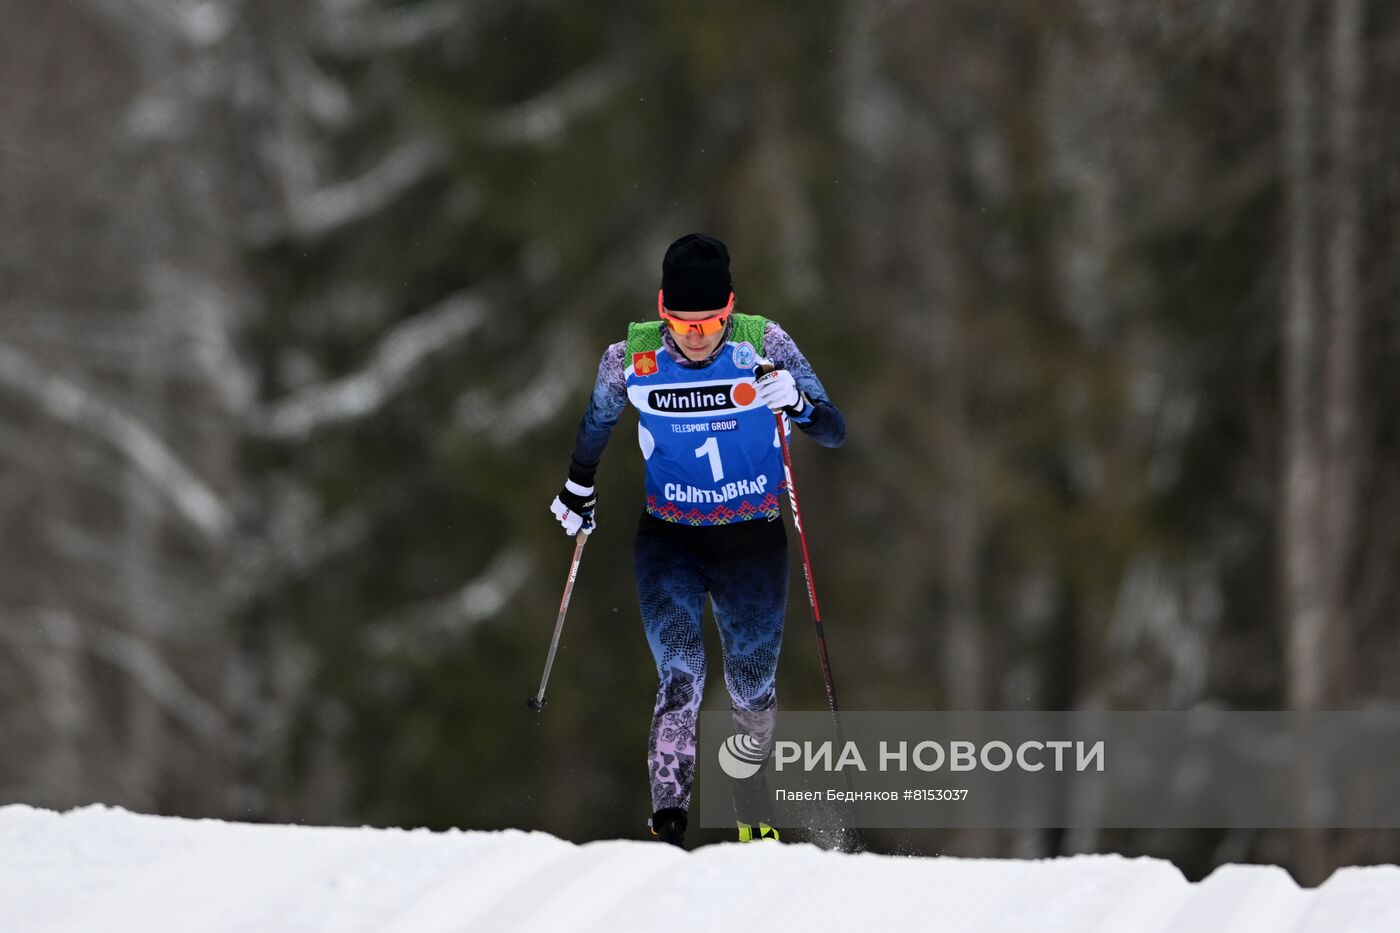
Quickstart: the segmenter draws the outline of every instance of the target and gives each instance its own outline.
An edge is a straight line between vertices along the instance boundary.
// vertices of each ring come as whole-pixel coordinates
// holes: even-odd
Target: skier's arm
[[[776,322],[768,321],[764,333],[764,351],[768,357],[792,374],[797,387],[810,403],[802,411],[789,415],[791,422],[819,444],[828,447],[839,447],[844,443],[846,431],[844,417],[840,411],[829,399],[825,389],[809,363],[788,334]]]
[[[596,469],[612,432],[627,402],[624,368],[624,343],[620,342],[607,347],[601,359],[594,388],[577,433],[569,470],[569,480],[581,487],[593,487]]]
[[[625,378],[622,367],[624,343],[608,346],[603,355],[592,394],[578,431],[566,483],[551,503],[551,512],[567,534],[591,533],[595,526],[594,513],[596,502],[594,479],[596,468],[613,429],[626,403]]]

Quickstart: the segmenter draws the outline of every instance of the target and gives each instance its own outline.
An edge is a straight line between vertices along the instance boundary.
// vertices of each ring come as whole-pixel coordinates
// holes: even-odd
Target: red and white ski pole
[[[532,710],[538,712],[544,708],[546,686],[561,637],[563,626],[573,587],[581,561],[581,556],[589,534],[580,530],[576,537],[576,543],[553,635],[538,692],[527,700],[527,707]]]
[[[786,483],[795,526],[798,533],[803,560],[803,566],[808,595],[813,617],[820,663],[838,747],[844,749],[846,745],[831,669],[815,587],[809,552],[796,489],[790,450],[787,440],[783,413],[775,412],[776,429],[783,457]],[[841,847],[844,851],[855,852],[863,851],[867,848],[855,821],[855,811],[851,810],[849,821],[839,829],[843,839]],[[842,769],[848,791],[854,796],[854,783],[849,770]],[[759,366],[759,373],[765,374],[773,369],[770,363]]]
[[[822,674],[830,707],[834,715],[839,714],[839,710],[816,592],[804,526],[802,522],[793,472],[789,445],[787,441],[783,415],[775,412],[778,435],[784,460],[785,478],[795,525],[800,542],[806,586],[813,617]]]
[[[792,466],[791,454],[786,435],[784,417],[781,412],[774,412],[775,420],[784,463],[785,479],[795,526],[799,536],[807,591],[814,620],[820,663],[829,705],[836,719],[838,737],[844,742],[840,728],[839,711],[814,581],[804,525],[802,521]],[[773,371],[774,367],[770,364],[763,364],[758,369],[760,376]]]

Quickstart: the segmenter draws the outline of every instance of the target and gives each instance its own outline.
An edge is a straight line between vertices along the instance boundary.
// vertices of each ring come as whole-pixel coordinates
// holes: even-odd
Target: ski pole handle
[[[580,531],[576,537],[576,545],[573,555],[541,681],[538,692],[527,700],[526,706],[534,712],[542,711],[545,704],[545,691],[559,643],[572,591],[580,564],[583,550],[589,536],[588,533]]]

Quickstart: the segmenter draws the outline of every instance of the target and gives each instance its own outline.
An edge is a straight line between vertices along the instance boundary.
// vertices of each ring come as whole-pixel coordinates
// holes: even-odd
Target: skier
[[[780,508],[785,471],[774,412],[824,446],[839,447],[845,438],[845,421],[789,335],[777,323],[735,311],[727,247],[717,239],[694,233],[674,241],[663,256],[658,320],[629,324],[627,340],[610,345],[603,354],[592,396],[579,428],[566,483],[550,506],[568,535],[594,529],[595,472],[608,439],[627,402],[638,408],[638,439],[646,465],[646,499],[635,537],[634,557],[641,616],[660,679],[648,743],[653,836],[683,846],[693,778],[697,720],[707,670],[700,623],[707,594],[713,601],[736,731],[750,735],[770,752],[776,699],[775,680],[787,595],[787,539]],[[777,838],[760,772],[756,780],[735,783],[734,794],[740,841]]]

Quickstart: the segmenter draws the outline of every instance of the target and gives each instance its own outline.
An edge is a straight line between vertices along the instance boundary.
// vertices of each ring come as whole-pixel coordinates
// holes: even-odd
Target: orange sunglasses
[[[731,292],[726,306],[707,318],[689,320],[676,317],[664,307],[664,291],[658,291],[658,306],[660,317],[665,321],[672,331],[678,334],[695,333],[706,336],[719,332],[732,312],[734,304],[734,293]]]

